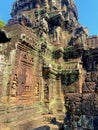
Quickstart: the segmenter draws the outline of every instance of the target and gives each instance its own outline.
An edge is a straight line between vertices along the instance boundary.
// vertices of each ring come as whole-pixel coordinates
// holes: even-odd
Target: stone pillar
[[[82,66],[83,66],[81,62],[79,62],[77,66],[77,68],[79,72],[79,93],[81,94],[82,93],[82,89],[83,79],[84,75],[82,74],[84,73],[83,70]]]
[[[53,98],[53,79],[51,77],[49,80],[49,100],[50,102]]]
[[[44,114],[48,114],[49,112],[49,81],[48,80],[44,80],[43,78],[42,87],[42,98],[41,102],[42,100],[43,112]]]
[[[83,78],[81,74],[79,76],[79,92],[81,95],[82,91]]]
[[[44,110],[44,81],[42,72],[43,60],[40,54],[39,53],[39,58],[37,64],[37,68],[38,74],[37,72],[39,83],[39,95],[40,109],[41,113],[45,112],[44,111],[43,108]]]
[[[61,119],[62,113],[63,115],[64,106],[63,101],[61,97],[61,77],[59,75],[56,80],[56,87],[55,85],[56,89],[55,87],[56,91],[55,94],[56,104],[55,109],[56,111],[55,112],[57,119]],[[62,118],[63,118],[63,117],[62,116]]]
[[[50,73],[49,84],[49,111],[51,114],[55,113],[53,112],[56,104],[55,95],[55,75],[51,74]]]

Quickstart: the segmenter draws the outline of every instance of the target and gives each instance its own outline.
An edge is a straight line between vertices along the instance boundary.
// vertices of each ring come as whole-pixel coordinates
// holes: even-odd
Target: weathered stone
[[[48,126],[44,126],[40,127],[33,130],[50,130],[50,127]]]
[[[96,47],[88,50],[89,46],[86,45],[91,43],[89,38],[86,44],[87,34],[85,28],[81,26],[78,22],[78,17],[77,10],[75,4],[73,0],[20,0],[16,0],[13,5],[11,14],[12,16],[7,25],[4,29],[0,31],[0,118],[0,124],[7,126],[10,130],[14,130],[47,129],[57,130],[58,129],[63,129],[61,121],[65,120],[64,121],[64,129],[68,129],[72,128],[74,130],[78,129],[77,123],[81,115],[86,115],[93,116],[98,115],[98,61],[98,50]],[[66,117],[64,119],[64,112],[66,112]],[[95,119],[95,124],[96,126],[97,119]],[[89,123],[85,123],[90,127]]]

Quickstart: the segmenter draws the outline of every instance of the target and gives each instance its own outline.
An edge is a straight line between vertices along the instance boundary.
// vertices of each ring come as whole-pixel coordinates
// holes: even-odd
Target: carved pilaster
[[[55,100],[56,102],[54,114],[56,115],[57,119],[61,119],[60,118],[62,114],[64,109],[64,105],[62,99],[61,92],[62,94],[61,89],[61,77],[59,76],[57,76],[55,86]]]

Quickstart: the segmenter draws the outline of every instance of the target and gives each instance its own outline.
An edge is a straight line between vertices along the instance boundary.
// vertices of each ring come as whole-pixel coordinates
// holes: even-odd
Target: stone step
[[[46,126],[44,123],[42,127],[42,125],[39,127],[31,130],[58,130],[58,126],[50,124],[46,124]]]
[[[23,95],[19,98],[22,99],[34,99],[29,95]]]

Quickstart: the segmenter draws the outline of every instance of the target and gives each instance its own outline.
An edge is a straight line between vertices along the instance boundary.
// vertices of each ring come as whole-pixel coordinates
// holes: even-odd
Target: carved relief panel
[[[33,79],[34,81],[33,75],[34,77],[33,70],[33,64],[32,55],[29,54],[25,52],[21,52],[21,57],[22,55],[20,62],[20,66],[21,70],[22,71],[18,72],[21,78],[20,82],[20,86],[18,92],[20,93],[18,94],[22,96],[25,95],[30,96],[31,98],[32,94],[32,91],[34,83],[32,82],[34,82]]]
[[[10,96],[12,96],[10,95],[16,96],[17,100],[17,102],[23,101],[22,102],[22,103],[34,101],[36,100],[36,95],[38,98],[39,92],[39,85],[37,77],[34,70],[33,57],[29,49],[23,46],[18,46],[17,53],[15,54],[17,54],[15,58],[16,58],[15,61],[15,65],[13,71],[11,75],[11,79],[9,85],[8,85],[10,89],[7,90],[10,92],[8,92]]]
[[[15,103],[16,103],[17,99],[18,89],[18,77],[16,73],[11,75],[10,75],[8,84],[7,85],[7,93],[8,99],[7,97],[8,102]]]

